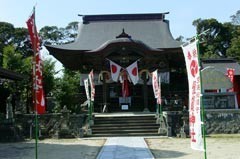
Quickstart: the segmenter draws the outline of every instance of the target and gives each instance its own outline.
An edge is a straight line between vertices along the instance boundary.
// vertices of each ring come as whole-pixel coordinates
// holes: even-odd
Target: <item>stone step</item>
[[[156,120],[155,115],[141,115],[137,116],[136,115],[132,116],[109,116],[95,117],[94,120],[94,124],[95,125],[91,126],[92,131],[92,135],[91,136],[119,136],[145,136],[154,135],[154,136],[158,135],[158,132],[159,124],[156,124]]]
[[[90,127],[93,129],[113,129],[117,128],[121,129],[119,128],[123,129],[128,128],[128,129],[141,128],[141,129],[143,128],[147,129],[146,128],[160,127],[159,126],[158,124],[147,124],[149,125],[139,124],[132,123],[128,124],[117,124],[119,125],[114,124],[110,124],[96,125]]]
[[[87,136],[92,137],[113,137],[128,136],[159,136],[159,135],[158,133],[154,133],[150,132],[150,133],[145,132],[143,133],[126,133],[118,134],[108,133],[104,133],[100,134],[100,133],[89,135]]]
[[[91,132],[95,133],[136,133],[140,132],[138,133],[149,132],[156,132],[159,130],[156,128],[152,129],[152,128],[150,129],[115,129],[107,130],[108,131],[106,132],[106,130],[95,130]]]
[[[152,120],[118,120],[110,121],[112,120],[100,121],[94,120],[94,123],[97,124],[121,124],[136,123],[146,123],[144,124],[151,123],[156,123],[156,119]]]

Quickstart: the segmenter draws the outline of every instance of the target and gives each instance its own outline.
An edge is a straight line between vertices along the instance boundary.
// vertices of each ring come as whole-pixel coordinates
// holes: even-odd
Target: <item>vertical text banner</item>
[[[85,80],[84,78],[84,83],[85,89],[87,100],[90,100],[89,89],[89,85],[88,78],[86,78]]]
[[[232,82],[233,86],[232,88],[228,89],[228,92],[234,92],[234,79],[235,69],[231,68],[227,68],[227,75],[231,82]]]
[[[161,85],[160,80],[160,76],[158,79],[158,70],[154,70],[156,71],[152,72],[152,83],[154,95],[157,100],[157,104],[161,104],[161,87],[160,87]]]
[[[35,23],[35,9],[34,9],[32,14],[27,21],[27,25],[30,37],[31,42],[32,44],[32,48],[34,52],[33,63],[34,63],[33,72],[33,84],[34,92],[33,96],[34,98],[33,102],[36,107],[35,108],[37,113],[40,114],[44,114],[45,112],[45,99],[43,87],[43,67],[42,60],[40,54],[40,37],[38,36],[37,29]]]
[[[201,125],[202,124],[201,119],[201,108],[200,99],[201,93],[200,72],[200,68],[198,59],[197,40],[194,41],[196,42],[193,42],[185,46],[182,46],[183,51],[185,59],[188,77],[189,89],[189,125],[191,140],[191,148],[197,150],[204,151],[204,149],[203,145],[204,145],[203,141]]]
[[[94,77],[93,70],[89,73],[88,77],[89,75],[89,79],[91,90],[91,101],[94,101],[95,93],[95,88],[94,81]]]

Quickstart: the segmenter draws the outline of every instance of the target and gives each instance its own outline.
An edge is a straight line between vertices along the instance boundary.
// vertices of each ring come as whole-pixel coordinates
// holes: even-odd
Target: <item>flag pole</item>
[[[159,100],[158,98],[159,101],[160,113],[161,119],[163,116],[162,105],[161,92],[161,77],[160,73],[158,78],[159,86]]]
[[[34,79],[33,83],[34,81],[34,97],[35,113],[35,158],[38,159],[38,119],[37,104],[37,98],[36,89],[37,85],[36,81],[37,83],[36,76],[36,54],[37,50],[36,41],[36,36],[34,39],[33,49],[34,51],[33,63],[34,75],[33,81]],[[35,5],[33,9],[34,19],[34,24],[33,24],[35,29],[36,29],[35,26],[36,26],[35,21]],[[36,33],[36,30],[35,31]]]
[[[199,69],[200,81],[200,93],[201,93],[200,97],[200,101],[201,115],[202,124],[201,127],[203,136],[204,144],[204,159],[207,159],[206,143],[206,138],[205,121],[204,123],[205,119],[205,111],[202,100],[203,100],[203,95],[202,80],[201,68]],[[200,56],[199,41],[197,41],[197,46],[198,60],[200,64]],[[199,39],[199,35],[204,34],[208,31],[210,30],[207,30],[203,32],[196,36],[196,39]]]

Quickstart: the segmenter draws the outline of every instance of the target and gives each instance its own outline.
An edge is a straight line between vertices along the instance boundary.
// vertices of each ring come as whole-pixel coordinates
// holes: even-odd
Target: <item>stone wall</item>
[[[223,109],[221,110],[205,110],[205,112],[206,130],[207,134],[233,134],[240,133],[240,110],[228,109]]]
[[[55,113],[53,114],[46,114],[40,115],[38,116],[39,130],[39,137],[42,138],[67,138],[82,137],[83,133],[81,129],[83,127],[86,120],[86,115],[84,114],[79,114],[59,113]],[[15,124],[19,127],[21,134],[24,138],[34,138],[35,132],[35,115],[33,114],[20,114],[15,116]]]

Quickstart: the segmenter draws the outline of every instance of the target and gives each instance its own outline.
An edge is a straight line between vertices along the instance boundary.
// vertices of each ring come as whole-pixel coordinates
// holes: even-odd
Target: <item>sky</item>
[[[80,21],[81,19],[78,14],[88,15],[91,14],[114,14],[137,13],[156,13],[171,12],[166,17],[170,22],[170,28],[174,38],[175,38],[181,35],[187,38],[194,36],[196,32],[194,26],[192,26],[192,22],[196,19],[200,18],[205,19],[210,18],[214,18],[221,22],[226,22],[230,21],[230,16],[235,14],[237,10],[240,10],[240,0],[232,0],[228,1],[218,0],[165,0],[114,0],[0,0],[0,21],[3,21],[11,23],[16,27],[26,27],[26,21],[30,14],[34,5],[36,5],[36,23],[38,30],[44,26],[52,26],[65,27],[69,23],[73,21]]]
[[[196,30],[192,23],[195,20],[199,18],[204,19],[214,18],[223,23],[231,21],[230,16],[235,14],[240,8],[240,0],[231,0],[227,1],[223,0],[198,0],[200,1],[192,0],[117,0],[48,0],[0,0],[0,21],[8,22],[12,24],[16,27],[26,27],[26,21],[30,15],[34,6],[36,5],[36,23],[38,30],[44,26],[50,26],[65,27],[69,23],[75,21],[82,21],[78,14],[86,15],[99,14],[120,14],[143,13],[158,13],[171,12],[166,17],[170,22],[170,29],[173,36],[175,39],[181,35],[186,38],[192,37],[196,34]]]

